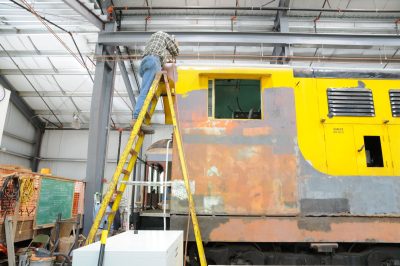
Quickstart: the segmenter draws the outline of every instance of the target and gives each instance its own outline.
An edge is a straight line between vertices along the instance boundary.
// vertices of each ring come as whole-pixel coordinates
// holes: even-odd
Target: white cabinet
[[[108,237],[106,245],[104,257],[104,266],[126,266],[135,265],[158,266],[183,266],[183,231],[128,231],[109,238]],[[100,241],[73,251],[73,266],[80,266],[97,265],[100,247]]]

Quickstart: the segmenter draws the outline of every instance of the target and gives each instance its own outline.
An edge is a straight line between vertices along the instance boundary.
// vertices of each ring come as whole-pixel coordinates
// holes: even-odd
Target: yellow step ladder
[[[104,215],[108,215],[107,224],[109,230],[114,218],[127,185],[126,183],[129,179],[131,173],[138,157],[139,151],[143,143],[144,138],[144,134],[140,129],[143,123],[149,125],[159,99],[163,95],[167,95],[164,99],[165,112],[169,114],[172,118],[173,130],[178,149],[178,153],[188,199],[189,208],[193,226],[201,266],[207,265],[199,226],[196,213],[194,202],[189,183],[187,168],[180,134],[176,118],[173,99],[170,84],[174,84],[168,80],[166,72],[159,72],[156,75],[150,89],[144,102],[143,107],[130,134],[129,138],[108,188],[92,226],[90,230],[86,241],[86,245],[93,243],[99,226]],[[106,214],[106,210],[115,191],[118,193],[113,204],[111,213]],[[121,174],[123,176],[120,181]]]

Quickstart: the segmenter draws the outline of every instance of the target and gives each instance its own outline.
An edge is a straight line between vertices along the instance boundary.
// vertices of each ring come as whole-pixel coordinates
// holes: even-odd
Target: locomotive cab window
[[[364,140],[365,150],[366,159],[367,167],[384,167],[383,160],[381,143],[380,138],[379,136],[364,136]]]
[[[261,119],[261,84],[260,80],[240,79],[217,79],[209,81],[208,100],[208,112],[209,116],[213,116],[218,119]]]

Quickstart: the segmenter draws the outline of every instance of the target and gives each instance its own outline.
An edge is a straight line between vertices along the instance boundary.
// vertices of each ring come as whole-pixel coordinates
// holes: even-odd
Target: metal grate
[[[394,117],[400,117],[400,89],[396,89],[398,90],[390,90],[389,93],[390,101],[391,105],[392,115]]]
[[[374,104],[373,100],[372,91],[368,89],[362,88],[328,88],[327,90],[329,117],[338,116],[348,116],[367,117],[371,117],[375,116]]]

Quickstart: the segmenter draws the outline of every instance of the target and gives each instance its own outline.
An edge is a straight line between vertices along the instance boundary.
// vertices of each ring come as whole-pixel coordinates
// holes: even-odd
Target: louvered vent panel
[[[391,106],[392,114],[393,117],[400,117],[400,89],[396,89],[398,90],[390,90],[389,93]]]
[[[362,88],[353,88],[349,89],[335,88],[328,88],[327,92],[329,113],[329,117],[338,116],[348,116],[367,117],[371,117],[375,116],[374,104],[373,100],[372,91],[368,89]]]

